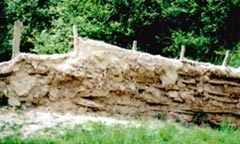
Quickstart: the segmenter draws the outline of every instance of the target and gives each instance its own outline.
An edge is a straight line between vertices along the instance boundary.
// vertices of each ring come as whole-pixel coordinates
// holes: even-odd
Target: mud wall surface
[[[187,60],[181,61],[124,49],[97,41],[83,39],[79,44],[80,53],[72,53],[57,55],[45,55],[21,54],[13,60],[6,62],[0,64],[0,99],[7,99],[8,105],[13,106],[25,105],[29,107],[41,105],[42,106],[49,106],[57,110],[64,111],[74,111],[83,113],[90,111],[100,111],[118,113],[124,115],[133,115],[150,117],[161,116],[171,119],[190,122],[201,123],[202,121],[217,124],[227,119],[232,123],[240,126],[240,69],[228,68],[205,63],[194,62]]]

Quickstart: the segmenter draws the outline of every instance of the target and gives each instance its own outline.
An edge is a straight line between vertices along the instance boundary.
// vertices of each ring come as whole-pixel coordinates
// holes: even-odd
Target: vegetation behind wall
[[[77,24],[79,36],[100,40],[126,48],[130,48],[133,40],[138,40],[138,49],[154,54],[160,54],[164,56],[176,58],[179,54],[180,45],[184,44],[187,47],[186,56],[194,60],[211,62],[217,64],[221,64],[226,49],[233,49],[230,65],[235,66],[239,66],[240,44],[239,45],[240,25],[240,3],[238,0],[218,1],[206,0],[202,1],[190,0],[189,1],[181,0],[170,1],[164,0],[154,0],[150,1],[140,0],[90,0],[71,0],[65,1],[45,0],[41,1],[37,0],[33,1],[19,0],[3,0],[0,4],[0,10],[2,14],[0,16],[1,21],[0,28],[0,61],[4,61],[10,59],[11,44],[12,36],[12,29],[14,21],[22,21],[24,26],[22,36],[21,47],[21,51],[28,52],[33,52],[41,54],[65,53],[71,50],[69,43],[69,39],[65,35],[71,35],[71,29],[73,24]]]

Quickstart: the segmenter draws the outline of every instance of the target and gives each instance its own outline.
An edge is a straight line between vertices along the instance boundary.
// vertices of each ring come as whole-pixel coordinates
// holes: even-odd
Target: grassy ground
[[[59,126],[52,128],[47,128],[30,135],[24,137],[18,130],[18,126],[14,127],[16,132],[14,134],[1,139],[0,140],[0,144],[54,144],[117,144],[155,144],[159,143],[164,144],[207,144],[236,144],[240,143],[239,137],[240,135],[240,130],[235,130],[227,125],[222,126],[220,129],[202,128],[185,128],[175,124],[166,123],[164,125],[156,123],[154,124],[147,122],[142,122],[138,125],[127,125],[119,124],[107,125],[103,123],[99,122],[87,122],[87,123],[75,125],[75,126]]]

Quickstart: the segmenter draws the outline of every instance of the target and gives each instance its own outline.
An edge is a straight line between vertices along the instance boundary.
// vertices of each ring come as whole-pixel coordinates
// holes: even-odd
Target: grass
[[[174,124],[167,123],[163,125],[157,123],[153,125],[148,122],[144,122],[139,125],[140,126],[116,124],[108,126],[103,123],[88,122],[80,125],[60,127],[60,126],[53,128],[48,128],[25,137],[18,133],[14,134],[6,137],[0,140],[1,144],[61,144],[155,144],[159,143],[164,144],[214,144],[222,143],[220,144],[236,144],[240,143],[239,138],[240,134],[240,130],[233,129],[231,126],[225,125],[218,129],[204,128],[185,128],[178,125]]]

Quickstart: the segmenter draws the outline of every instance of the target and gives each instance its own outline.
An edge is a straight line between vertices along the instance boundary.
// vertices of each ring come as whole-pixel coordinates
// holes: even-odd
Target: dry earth
[[[84,123],[89,122],[101,122],[107,125],[118,124],[126,125],[135,127],[140,126],[141,123],[135,120],[132,120],[118,116],[107,117],[102,115],[97,115],[93,113],[84,114],[84,115],[73,114],[69,112],[63,113],[56,112],[46,108],[40,107],[41,108],[36,108],[29,110],[23,110],[11,108],[4,107],[0,109],[0,139],[10,135],[18,133],[25,137],[29,135],[38,134],[42,135],[46,135],[47,133],[43,130],[48,129],[52,129],[55,133],[59,133],[64,132],[63,128],[68,127],[68,128],[73,126],[77,124],[82,124],[84,125],[86,130],[91,130],[91,127],[89,127]],[[161,123],[157,121],[158,125]]]

